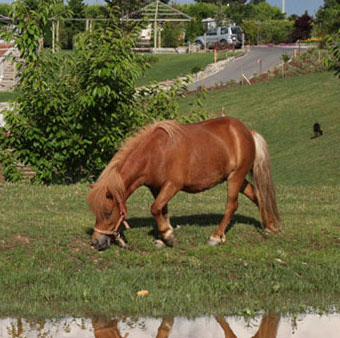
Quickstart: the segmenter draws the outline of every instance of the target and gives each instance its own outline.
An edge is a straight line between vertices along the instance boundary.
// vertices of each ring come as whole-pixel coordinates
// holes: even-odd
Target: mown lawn
[[[141,86],[161,81],[171,80],[177,77],[192,73],[199,70],[204,70],[208,64],[214,63],[214,52],[207,52],[205,53],[181,54],[160,54],[154,55],[157,61],[151,64],[151,66],[137,82],[137,86]],[[232,52],[220,52],[219,55],[218,60],[222,60],[226,58],[226,56],[239,55],[243,52],[238,51],[233,54]]]
[[[332,73],[317,73],[284,80],[280,79],[249,86],[237,87],[226,90],[210,91],[203,103],[202,109],[214,117],[221,115],[221,108],[225,107],[226,115],[239,118],[251,128],[256,130],[262,134],[268,142],[271,155],[275,180],[279,183],[301,185],[340,184],[340,176],[339,166],[340,160],[340,147],[336,146],[340,141],[340,108],[339,104],[340,92],[340,82]],[[185,114],[191,111],[195,99],[195,95],[190,95],[180,101],[180,111]],[[319,122],[324,133],[322,137],[311,139],[313,135],[313,126],[315,122]]]
[[[240,197],[240,206],[228,232],[226,244],[218,247],[208,247],[205,243],[223,215],[226,192],[223,184],[209,191],[195,195],[180,193],[170,203],[170,211],[179,243],[173,248],[160,249],[153,246],[155,221],[150,216],[151,194],[143,187],[132,195],[128,203],[130,229],[124,233],[132,249],[123,250],[113,246],[101,253],[90,248],[90,236],[94,220],[86,204],[86,195],[89,188],[85,185],[57,186],[37,186],[14,184],[0,184],[0,315],[14,315],[43,317],[99,314],[106,315],[195,316],[209,314],[231,315],[240,314],[253,314],[260,310],[272,309],[282,313],[307,311],[311,308],[318,310],[340,310],[340,228],[339,139],[340,131],[338,102],[340,82],[330,74],[325,73],[209,93],[205,106],[212,116],[218,115],[222,105],[226,108],[227,114],[237,116],[264,135],[269,144],[279,207],[283,223],[282,231],[274,236],[265,234],[260,227],[258,211],[244,196]],[[325,134],[321,137],[312,140],[312,125],[316,120],[320,123]],[[190,109],[190,96],[180,103],[183,114]],[[137,298],[136,292],[143,289],[149,290],[149,297]]]

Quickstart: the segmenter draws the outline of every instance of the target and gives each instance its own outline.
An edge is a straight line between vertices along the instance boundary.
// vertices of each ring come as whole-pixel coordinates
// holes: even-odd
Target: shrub
[[[281,43],[285,43],[290,42],[291,35],[293,30],[294,23],[289,21],[277,20],[262,21],[248,20],[244,20],[242,26],[243,30],[249,34],[250,42],[254,44],[267,43],[271,42],[276,44]]]
[[[138,127],[155,119],[167,119],[178,118],[176,99],[179,92],[184,90],[182,83],[177,82],[169,89],[165,91],[156,86],[136,92],[135,87],[136,80],[142,73],[146,66],[144,58],[133,52],[137,32],[133,31],[124,36],[119,25],[119,19],[110,22],[110,26],[99,28],[92,33],[84,33],[79,36],[73,53],[66,53],[37,52],[36,49],[40,34],[39,18],[45,22],[45,18],[41,15],[41,11],[31,11],[31,19],[22,23],[20,32],[24,38],[15,40],[25,61],[25,67],[21,68],[20,79],[18,87],[19,94],[14,110],[5,112],[6,128],[2,129],[0,158],[7,179],[18,179],[15,167],[18,161],[25,163],[36,171],[35,181],[46,183],[67,183],[96,178],[109,161],[123,139]],[[15,8],[23,13],[28,9],[19,2]],[[33,34],[25,34],[29,28]]]
[[[330,55],[324,59],[324,62],[328,69],[335,72],[335,76],[336,74],[340,79],[340,28],[336,36],[328,38],[327,45]]]

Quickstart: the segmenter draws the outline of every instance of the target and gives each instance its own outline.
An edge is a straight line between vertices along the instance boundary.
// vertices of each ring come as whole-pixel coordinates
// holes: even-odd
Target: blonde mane
[[[104,207],[106,192],[108,191],[114,195],[118,202],[124,201],[125,199],[126,189],[119,173],[121,167],[131,152],[152,134],[156,129],[160,128],[164,130],[172,140],[177,135],[183,131],[183,125],[176,121],[167,120],[167,121],[158,122],[147,125],[138,131],[126,140],[101,174],[88,195],[88,202],[92,210],[95,214],[102,213]]]

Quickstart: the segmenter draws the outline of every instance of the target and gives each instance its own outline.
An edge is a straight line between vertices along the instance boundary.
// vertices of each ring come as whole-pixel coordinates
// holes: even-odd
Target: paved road
[[[194,90],[201,86],[208,88],[232,80],[239,82],[242,74],[245,74],[247,78],[251,77],[255,73],[259,72],[258,60],[262,59],[262,72],[266,72],[270,68],[278,65],[282,63],[282,55],[285,54],[292,56],[293,54],[294,47],[252,47],[250,51],[245,56],[238,58],[231,62],[226,64],[223,70],[217,73],[199,81],[192,85],[191,85],[189,90]]]

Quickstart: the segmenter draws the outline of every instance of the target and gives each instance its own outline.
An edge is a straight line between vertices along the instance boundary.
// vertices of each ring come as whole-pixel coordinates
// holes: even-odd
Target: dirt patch
[[[18,247],[26,247],[24,246],[30,247],[31,242],[29,237],[25,236],[21,234],[14,234],[12,237],[1,241],[0,249],[4,250],[5,251],[10,251]]]

